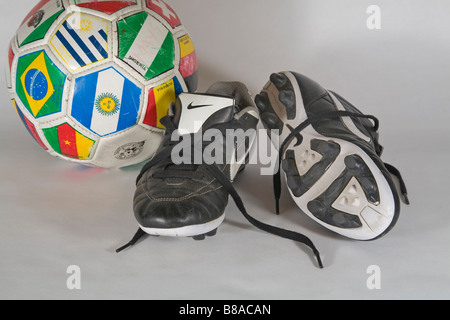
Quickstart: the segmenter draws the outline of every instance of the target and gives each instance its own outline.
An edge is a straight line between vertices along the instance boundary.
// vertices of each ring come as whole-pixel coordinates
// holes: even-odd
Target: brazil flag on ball
[[[17,93],[20,99],[33,116],[37,118],[61,111],[62,94],[66,77],[52,62],[44,51],[40,51],[21,57],[19,60],[17,69],[16,88]]]

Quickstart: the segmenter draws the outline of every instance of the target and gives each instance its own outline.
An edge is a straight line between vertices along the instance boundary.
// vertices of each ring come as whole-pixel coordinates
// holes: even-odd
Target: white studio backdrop
[[[285,190],[281,201],[283,214],[275,217],[271,177],[259,175],[259,167],[251,166],[235,184],[251,213],[263,221],[301,232],[310,237],[322,253],[325,266],[323,270],[316,268],[310,252],[301,246],[259,231],[249,225],[230,200],[226,220],[216,236],[201,242],[185,239],[148,238],[121,255],[116,255],[113,250],[130,239],[136,227],[132,211],[133,184],[139,169],[113,170],[87,170],[55,158],[42,151],[25,130],[12,107],[3,77],[1,83],[2,115],[0,119],[0,298],[7,299],[281,299],[448,299],[450,295],[450,259],[448,253],[450,238],[450,220],[446,203],[449,177],[450,62],[450,2],[443,0],[318,0],[167,0],[190,32],[196,48],[199,66],[199,91],[205,90],[215,81],[243,81],[255,96],[267,81],[271,73],[288,70],[302,73],[343,96],[364,112],[380,118],[380,142],[386,148],[382,159],[397,166],[401,171],[408,187],[411,206],[403,206],[397,226],[385,237],[373,242],[356,242],[331,234],[301,214]],[[16,29],[36,1],[32,0],[10,1],[2,0],[0,4],[2,58],[6,65],[7,46]],[[69,288],[68,279],[74,271],[78,266],[81,273],[81,288]],[[381,274],[378,288],[372,277],[378,270]],[[374,19],[374,4],[379,10],[379,20]]]

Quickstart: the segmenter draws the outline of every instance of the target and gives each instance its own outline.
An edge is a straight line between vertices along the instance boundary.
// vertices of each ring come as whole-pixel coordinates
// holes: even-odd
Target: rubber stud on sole
[[[217,234],[217,229],[215,229],[207,233],[200,235],[193,236],[192,238],[197,241],[201,241],[206,239],[206,236],[211,237]]]

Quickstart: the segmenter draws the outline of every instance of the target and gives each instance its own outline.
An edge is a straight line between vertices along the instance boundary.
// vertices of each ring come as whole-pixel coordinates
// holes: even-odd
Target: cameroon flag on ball
[[[175,56],[174,49],[174,40],[171,32],[157,20],[145,12],[142,12],[122,20],[118,22],[119,42],[119,57],[126,62],[144,76],[147,80],[155,77],[173,68]]]
[[[84,160],[89,158],[91,150],[95,142],[92,140],[84,136],[66,123],[59,126],[47,129],[43,129],[44,134],[47,140],[56,153],[75,159]]]

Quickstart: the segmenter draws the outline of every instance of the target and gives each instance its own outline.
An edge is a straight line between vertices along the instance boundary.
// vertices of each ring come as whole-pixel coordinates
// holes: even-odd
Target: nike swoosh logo
[[[187,109],[190,110],[200,108],[206,107],[210,107],[213,105],[193,105],[193,102],[192,102],[188,105]]]

